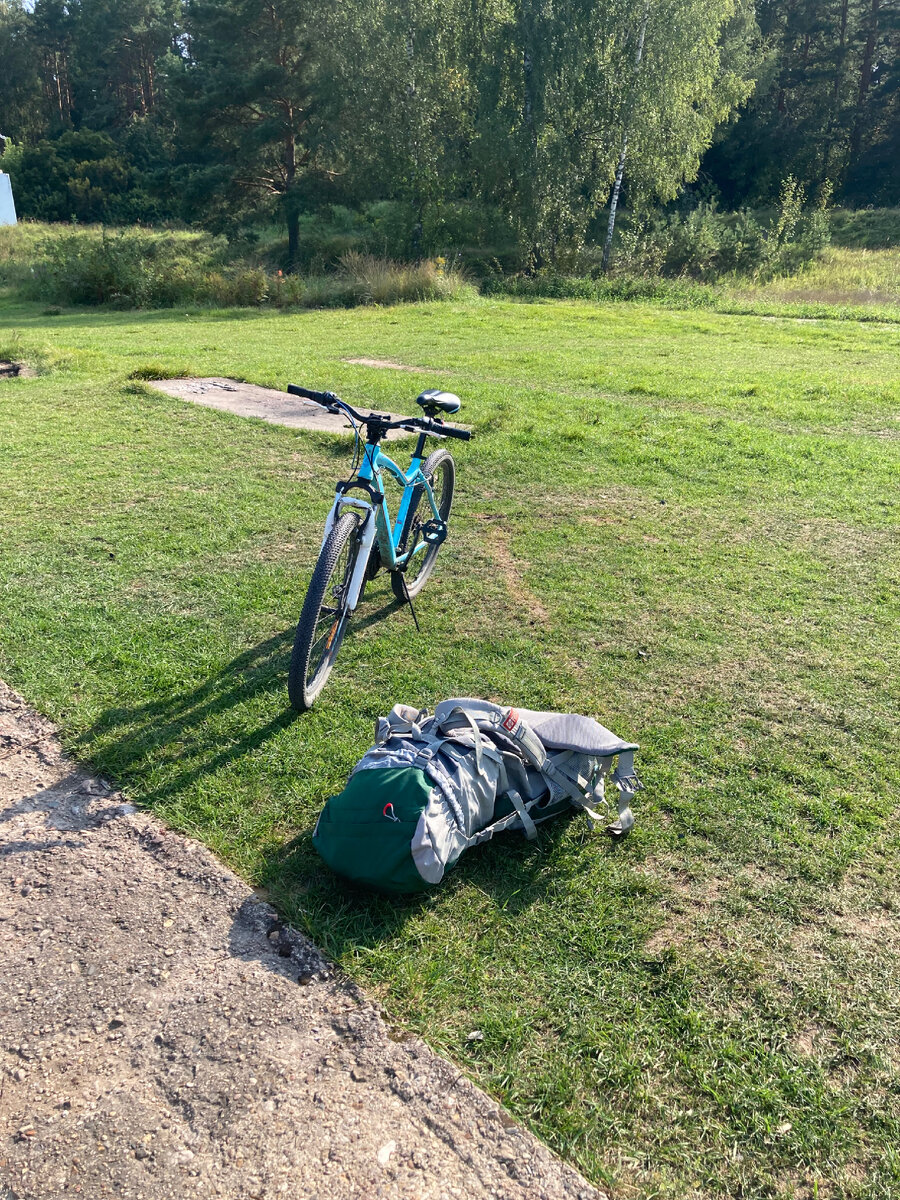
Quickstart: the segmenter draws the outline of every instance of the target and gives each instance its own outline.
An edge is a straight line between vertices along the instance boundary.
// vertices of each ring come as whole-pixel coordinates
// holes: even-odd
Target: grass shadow
[[[530,842],[514,831],[467,851],[440,884],[426,892],[409,895],[388,895],[359,887],[335,875],[319,857],[312,843],[312,829],[307,829],[267,857],[266,887],[273,904],[294,924],[308,931],[322,949],[336,961],[346,961],[399,937],[408,922],[438,907],[464,905],[473,888],[499,913],[514,919],[545,899],[555,866],[563,856],[571,821],[562,816],[540,827],[537,841]],[[618,853],[618,843],[597,839],[598,853],[605,857]]]

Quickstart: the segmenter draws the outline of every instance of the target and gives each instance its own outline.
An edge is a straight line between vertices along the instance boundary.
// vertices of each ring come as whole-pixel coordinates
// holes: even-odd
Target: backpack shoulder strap
[[[397,703],[387,716],[377,718],[375,726],[375,738],[376,744],[380,745],[387,741],[393,734],[406,735],[416,735],[421,733],[421,728],[429,716],[427,709],[418,710],[413,706]]]

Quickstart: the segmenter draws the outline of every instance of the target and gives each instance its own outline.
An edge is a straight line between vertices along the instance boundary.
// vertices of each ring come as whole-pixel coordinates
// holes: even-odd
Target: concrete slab
[[[150,385],[169,395],[186,401],[285,426],[319,432],[344,434],[352,430],[346,417],[330,414],[315,403],[269,388],[220,377],[205,377],[156,380],[147,380]],[[402,429],[388,432],[387,441],[413,436]],[[392,414],[392,419],[413,415],[414,403],[407,414]]]

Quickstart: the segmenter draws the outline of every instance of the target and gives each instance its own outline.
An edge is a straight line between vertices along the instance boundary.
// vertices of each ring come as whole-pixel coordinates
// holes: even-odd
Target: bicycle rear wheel
[[[296,631],[288,677],[288,692],[292,706],[302,712],[310,709],[329,677],[342,642],[349,616],[347,604],[349,587],[360,550],[361,517],[356,512],[345,512],[335,523],[322,548],[309,585]]]
[[[455,465],[451,454],[442,447],[431,454],[422,467],[422,473],[430,483],[441,520],[446,524],[451,513],[455,482]],[[402,601],[408,597],[414,597],[421,591],[433,570],[442,542],[428,545],[413,556],[404,572],[396,571],[391,572],[391,584],[396,597]],[[401,550],[414,547],[422,541],[421,528],[434,517],[423,488],[419,485],[414,496],[406,528],[407,532]]]

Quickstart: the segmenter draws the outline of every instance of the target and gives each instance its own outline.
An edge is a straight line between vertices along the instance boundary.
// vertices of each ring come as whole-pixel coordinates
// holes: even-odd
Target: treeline
[[[731,125],[704,159],[703,171],[728,207],[769,201],[787,174],[801,181],[810,193],[830,180],[837,199],[849,207],[900,205],[900,5],[894,0],[757,0],[758,46],[755,56],[756,87],[738,122]]]
[[[414,258],[454,245],[515,246],[534,267],[556,262],[562,251],[605,238],[609,211],[621,198],[633,210],[664,204],[685,193],[707,200],[719,195],[728,206],[774,202],[790,175],[812,196],[827,188],[859,204],[900,202],[898,17],[885,0],[756,0],[443,0],[36,0],[0,0],[0,131],[8,140],[1,166],[11,174],[22,214],[39,219],[147,223],[178,219],[225,232],[278,220],[287,231],[286,263],[298,262],[303,228],[320,211],[344,211],[382,232],[386,251]]]

